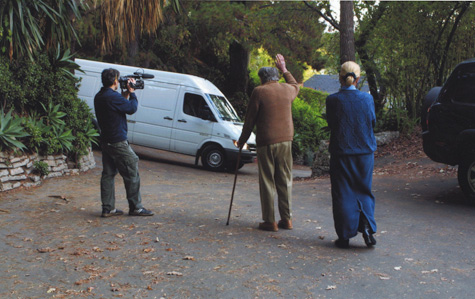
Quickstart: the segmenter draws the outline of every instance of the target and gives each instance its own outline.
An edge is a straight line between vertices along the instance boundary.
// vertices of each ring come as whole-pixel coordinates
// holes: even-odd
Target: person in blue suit
[[[339,78],[341,85],[340,91],[327,97],[326,102],[327,121],[331,132],[329,151],[331,155],[330,162],[330,170],[333,216],[335,228],[338,238],[335,242],[336,247],[349,248],[349,239],[361,232],[366,245],[370,247],[377,243],[373,235],[376,231],[376,223],[374,218],[375,198],[372,193],[372,176],[374,165],[374,153],[377,147],[373,130],[376,123],[375,111],[373,98],[370,94],[359,91],[356,87],[360,78],[360,66],[354,62],[349,61],[342,64]]]

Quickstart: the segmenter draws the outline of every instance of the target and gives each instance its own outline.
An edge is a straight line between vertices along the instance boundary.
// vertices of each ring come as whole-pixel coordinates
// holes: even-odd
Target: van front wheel
[[[222,149],[218,146],[214,145],[210,145],[203,150],[201,157],[202,163],[205,169],[215,171],[220,171],[224,170],[226,159],[225,155]]]

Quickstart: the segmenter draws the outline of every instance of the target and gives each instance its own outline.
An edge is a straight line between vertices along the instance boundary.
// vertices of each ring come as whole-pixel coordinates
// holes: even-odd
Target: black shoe
[[[367,246],[367,247],[371,247],[375,245],[376,245],[376,241],[373,235],[374,234],[369,233],[369,231],[364,229],[363,236],[364,241]]]
[[[140,208],[142,209],[131,210],[129,211],[129,215],[132,216],[153,216],[154,214],[153,212],[144,208]]]
[[[114,216],[119,216],[124,214],[123,211],[116,209],[112,210],[104,209],[103,208],[101,217],[105,217],[103,218]]]
[[[338,239],[335,241],[335,245],[339,248],[349,248],[349,240],[347,239]]]
[[[367,247],[371,247],[375,245],[376,245],[376,241],[372,233],[369,232],[371,231],[369,225],[366,223],[364,226],[362,234],[363,234],[363,238],[365,243],[367,246]]]

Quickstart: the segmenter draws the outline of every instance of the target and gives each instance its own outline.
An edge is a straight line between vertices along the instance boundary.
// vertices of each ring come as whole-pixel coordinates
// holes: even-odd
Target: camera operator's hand
[[[128,81],[127,86],[127,90],[122,90],[122,96],[128,99],[130,94],[134,92],[135,90],[135,89],[131,87],[130,83],[131,83],[135,84],[136,82],[134,78],[129,78]]]
[[[136,82],[137,81],[133,78],[129,78],[127,86],[127,88],[129,92],[129,93],[133,93],[135,90],[136,89],[132,88],[130,83],[135,84]]]

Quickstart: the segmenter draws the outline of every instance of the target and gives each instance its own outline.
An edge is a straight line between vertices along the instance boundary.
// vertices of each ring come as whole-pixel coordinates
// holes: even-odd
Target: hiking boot
[[[124,214],[123,211],[116,209],[111,210],[105,209],[104,210],[103,208],[101,217],[105,217],[103,218],[114,216],[119,216]]]
[[[154,214],[153,212],[144,208],[139,208],[141,209],[131,210],[129,211],[129,215],[132,216],[153,216]]]
[[[290,219],[288,220],[280,220],[278,223],[278,227],[283,229],[287,229],[289,230],[293,229],[292,221]]]
[[[277,223],[273,222],[262,222],[261,224],[260,222],[258,227],[260,230],[269,231],[274,231],[274,232],[278,231]]]

